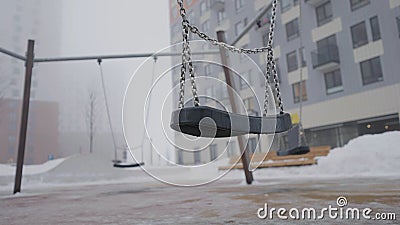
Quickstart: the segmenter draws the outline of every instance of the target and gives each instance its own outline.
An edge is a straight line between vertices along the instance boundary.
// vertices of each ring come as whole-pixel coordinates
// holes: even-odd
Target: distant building
[[[32,100],[30,106],[30,110],[28,124],[26,148],[25,149],[25,164],[39,164],[58,157],[59,151],[59,139],[58,124],[59,110],[58,103]],[[20,111],[22,103],[20,100],[10,99],[0,99],[0,163],[15,163],[17,158],[17,152],[19,136],[20,120]]]
[[[379,1],[359,0],[334,1],[330,0],[281,0],[278,8],[275,34],[274,51],[280,79],[280,84],[286,111],[290,112],[294,117],[298,116],[300,96],[303,100],[303,110],[302,123],[310,145],[329,145],[333,147],[342,146],[359,135],[383,132],[393,130],[399,130],[400,98],[400,1],[396,0]],[[233,40],[261,9],[271,6],[271,0],[254,0],[250,1],[238,0],[194,0],[185,2],[189,21],[214,38],[217,29],[226,31],[228,41]],[[241,39],[237,46],[252,48],[266,45],[269,28],[269,12]],[[211,146],[206,152],[192,153],[178,149],[177,162],[184,164],[190,164],[209,161],[215,155],[221,153],[227,144],[225,139]],[[171,43],[181,42],[181,20],[176,1],[170,0]],[[244,71],[240,71],[255,90],[259,98],[263,99],[263,82],[251,78],[252,64],[241,62]],[[249,55],[261,68],[265,68],[265,54]],[[256,110],[254,102],[245,98],[246,87],[240,93],[249,111]],[[217,95],[215,91],[206,86],[198,86],[199,92]],[[228,147],[227,155],[238,154],[237,146],[233,141],[233,149]],[[255,151],[254,144],[257,138],[250,135],[249,144],[250,151]],[[301,21],[302,37],[300,37],[300,1],[302,5]],[[303,92],[300,93],[300,81],[303,85]],[[209,74],[217,74],[220,72],[211,70]],[[175,85],[178,76],[172,78]],[[301,69],[303,80],[299,80]],[[202,67],[196,70],[202,72]]]
[[[35,57],[59,55],[61,47],[61,30],[62,20],[61,13],[62,9],[61,5],[61,1],[23,0],[4,0],[0,2],[0,19],[1,23],[0,30],[0,46],[21,55],[25,55],[27,46],[28,39],[35,39]],[[14,58],[0,54],[0,96],[17,99],[22,98],[22,92],[24,73],[24,62]],[[43,88],[56,85],[57,78],[51,70],[51,66],[42,67],[35,65],[33,72],[31,90],[31,99],[49,100],[52,97],[48,95],[48,89]]]
[[[28,38],[35,40],[35,57],[59,55],[60,50],[62,17],[60,16],[62,9],[60,1],[24,0],[5,0],[0,2],[0,19],[1,23],[0,30],[0,46],[6,49],[25,56]],[[57,78],[54,73],[53,67],[48,65],[44,67],[34,64],[30,97],[31,101],[25,159],[25,164],[34,164],[41,163],[58,156],[59,146],[58,139],[59,107],[58,103],[52,102],[52,91],[57,90]],[[15,162],[18,143],[23,90],[25,71],[24,62],[0,53],[0,163]]]

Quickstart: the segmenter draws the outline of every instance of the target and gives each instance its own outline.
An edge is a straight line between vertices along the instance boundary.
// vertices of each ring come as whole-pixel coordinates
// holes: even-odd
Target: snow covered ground
[[[300,167],[275,168],[261,169],[255,171],[254,176],[256,180],[274,179],[307,178],[352,177],[365,177],[400,176],[400,132],[388,132],[383,134],[371,135],[367,135],[351,140],[345,147],[333,149],[327,157],[320,158],[317,165]],[[112,167],[112,164],[106,156],[95,154],[82,154],[67,158],[50,161],[40,165],[24,166],[23,188],[31,188],[47,186],[64,186],[86,184],[100,184],[130,182],[138,183],[143,182],[149,182],[156,181],[140,168],[126,169],[117,169]],[[193,180],[194,183],[197,180],[206,180],[223,175],[217,168],[200,173],[198,171],[194,173],[190,168],[174,167],[149,168],[145,166],[146,170],[152,174],[176,181]],[[0,165],[0,191],[11,191],[14,182],[15,166],[5,165]],[[243,179],[243,171],[239,170],[230,171],[223,179],[227,180],[232,179]],[[220,165],[226,163],[226,158],[217,164]]]
[[[243,171],[239,170],[232,171],[215,183],[197,187],[185,188],[162,184],[154,180],[140,168],[124,170],[112,168],[110,161],[105,156],[93,154],[83,154],[46,163],[42,165],[25,167],[22,194],[11,195],[15,167],[0,165],[0,224],[267,224],[307,224],[311,223],[316,224],[374,224],[379,221],[371,220],[334,220],[330,219],[314,221],[270,220],[260,220],[256,215],[257,210],[266,203],[271,207],[299,208],[310,207],[320,209],[329,205],[335,206],[337,198],[342,195],[346,197],[350,207],[372,208],[373,212],[396,213],[397,220],[380,221],[384,224],[394,224],[399,220],[400,184],[400,132],[392,132],[376,135],[367,135],[353,140],[346,146],[332,150],[328,156],[319,160],[318,165],[299,167],[260,169],[254,172],[255,181],[253,185],[246,185],[243,181]],[[197,180],[218,175],[219,171],[206,171],[202,174],[195,174],[188,168],[161,167],[163,168],[146,168],[150,171],[177,180]]]

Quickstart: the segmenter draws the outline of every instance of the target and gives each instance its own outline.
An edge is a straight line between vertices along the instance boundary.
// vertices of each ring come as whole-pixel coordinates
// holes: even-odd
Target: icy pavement
[[[334,149],[327,157],[319,159],[317,166],[259,169],[254,174],[256,182],[250,186],[244,184],[243,171],[239,170],[231,171],[219,181],[203,186],[186,188],[167,185],[156,181],[139,168],[123,170],[113,168],[109,159],[100,155],[90,154],[79,155],[41,165],[24,167],[24,176],[22,182],[22,193],[12,197],[13,178],[15,167],[0,164],[0,224],[217,224],[280,224],[285,223],[306,224],[310,223],[329,224],[347,224],[356,222],[360,224],[376,223],[399,224],[400,188],[400,132],[389,132],[384,134],[363,136],[350,141],[345,147]],[[312,207],[319,209],[335,204],[338,196],[346,196],[349,207],[370,208],[375,212],[396,213],[397,221],[362,221],[334,220],[330,219],[313,221],[305,220],[282,220],[278,218],[262,220],[257,217],[257,210],[266,203],[271,207],[297,208]],[[198,182],[221,173],[216,169],[196,174],[188,168],[171,167],[153,168],[145,166],[147,170],[177,181]]]
[[[257,217],[256,211],[266,203],[271,207],[294,207],[299,208],[308,207],[321,208],[326,207],[330,204],[336,206],[337,196],[347,196],[349,207],[372,208],[374,212],[395,212],[399,218],[400,186],[399,177],[387,178],[339,179],[322,179],[262,180],[251,186],[242,184],[241,180],[219,181],[205,186],[186,188],[167,185],[155,182],[80,186],[68,187],[45,188],[32,190],[26,189],[23,194],[11,196],[3,191],[0,195],[0,224],[136,224],[287,224],[291,223],[300,224],[316,223],[321,224],[347,224],[351,223],[372,224],[377,221],[355,220],[356,221],[326,219],[316,221],[282,220],[278,218],[262,220]],[[382,224],[396,224],[398,221],[379,221]]]

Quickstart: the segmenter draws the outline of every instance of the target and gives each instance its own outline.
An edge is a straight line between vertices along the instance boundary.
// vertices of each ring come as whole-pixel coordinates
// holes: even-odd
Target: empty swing
[[[118,147],[117,146],[115,137],[112,126],[111,116],[109,108],[107,96],[105,86],[103,71],[102,66],[102,59],[99,58],[97,61],[99,66],[102,89],[104,97],[106,110],[108,121],[113,142],[114,152],[114,160],[112,160],[113,164],[114,167],[119,168],[123,168],[138,167],[144,165],[144,163],[143,162],[137,163],[124,162],[124,161],[118,159],[117,155],[117,151]],[[126,151],[128,147],[127,146],[124,150]],[[125,160],[126,162],[126,158],[125,156]]]
[[[279,88],[278,78],[275,63],[273,59],[273,49],[272,47],[276,13],[277,4],[277,0],[274,0],[272,4],[272,12],[269,37],[268,46],[260,48],[250,49],[237,48],[216,40],[199,31],[197,27],[189,23],[186,17],[186,12],[183,5],[183,0],[178,0],[178,4],[180,8],[180,14],[182,18],[183,32],[182,60],[180,72],[180,85],[178,110],[172,112],[170,127],[174,130],[189,135],[201,137],[212,137],[221,138],[249,134],[271,134],[285,132],[292,128],[291,115],[283,111],[283,105]],[[266,96],[264,100],[264,116],[251,116],[238,114],[225,111],[206,106],[200,106],[195,81],[195,77],[188,37],[189,31],[195,33],[201,38],[210,42],[214,45],[225,48],[231,51],[239,53],[254,53],[267,52],[266,67],[266,77],[265,90]],[[279,114],[273,115],[267,115],[269,86],[272,75],[279,107]],[[194,106],[190,107],[184,107],[184,98],[185,76],[187,70],[188,70],[190,78],[194,102]]]

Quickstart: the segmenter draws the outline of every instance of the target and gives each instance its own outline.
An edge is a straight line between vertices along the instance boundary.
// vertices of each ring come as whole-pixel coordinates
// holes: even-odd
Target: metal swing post
[[[34,58],[34,40],[28,40],[27,53],[25,63],[25,79],[24,86],[23,101],[21,117],[20,130],[18,148],[17,165],[15,178],[14,189],[13,193],[15,194],[21,191],[21,187],[22,173],[24,161],[25,150],[27,130],[28,122],[28,118],[30,99],[31,82],[33,66]]]
[[[233,90],[235,90],[228,66],[228,62],[226,58],[226,50],[222,47],[220,47],[220,55],[226,82],[231,88],[228,87],[228,94],[233,113],[238,113],[238,111],[235,100]],[[247,184],[251,184],[253,181],[253,175],[251,171],[249,171],[249,163],[248,156],[246,151],[244,137],[242,136],[237,136],[237,138],[241,154],[241,159],[246,180]],[[217,37],[218,41],[222,42],[226,42],[225,37],[225,32],[223,31],[217,31]]]

